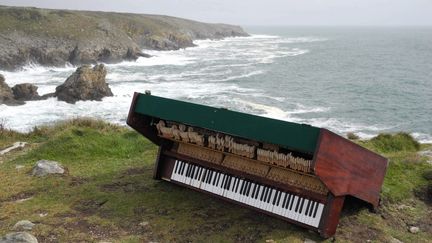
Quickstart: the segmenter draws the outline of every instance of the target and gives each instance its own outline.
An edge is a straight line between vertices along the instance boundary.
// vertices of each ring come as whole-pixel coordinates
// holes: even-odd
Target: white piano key
[[[309,200],[307,199],[305,199],[303,203],[303,208],[302,206],[300,214],[298,222],[299,221],[303,223],[306,221],[306,211]]]
[[[315,217],[312,223],[312,226],[317,227],[318,227],[321,217],[322,212],[324,207],[324,205],[320,203],[318,206],[317,212]]]

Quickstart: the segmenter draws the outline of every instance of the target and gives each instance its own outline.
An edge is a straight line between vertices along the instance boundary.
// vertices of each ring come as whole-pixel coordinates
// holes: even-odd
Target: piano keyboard
[[[170,179],[226,198],[269,212],[314,227],[318,227],[324,207],[324,204],[290,193],[271,187],[259,184],[249,180],[230,175],[210,169],[178,160],[176,160],[172,174]]]

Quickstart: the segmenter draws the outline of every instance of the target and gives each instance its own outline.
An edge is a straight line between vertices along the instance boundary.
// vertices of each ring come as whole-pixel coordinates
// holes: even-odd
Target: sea
[[[229,38],[222,40],[197,40],[194,47],[173,51],[142,50],[154,57],[140,58],[134,62],[124,62],[116,64],[107,64],[107,81],[115,96],[105,98],[101,101],[80,101],[75,104],[69,104],[52,98],[41,101],[30,101],[21,106],[0,105],[0,120],[8,128],[24,132],[37,126],[48,125],[64,119],[82,117],[94,117],[125,126],[126,119],[133,93],[149,90],[154,95],[234,110],[277,119],[327,128],[344,136],[350,131],[366,139],[375,136],[379,133],[408,132],[422,143],[432,143],[432,28],[428,27],[287,27],[247,26],[243,28],[252,36]],[[20,83],[32,83],[38,86],[40,95],[52,92],[77,68],[70,65],[63,67],[44,67],[36,65],[29,65],[16,72],[0,71],[10,86]]]

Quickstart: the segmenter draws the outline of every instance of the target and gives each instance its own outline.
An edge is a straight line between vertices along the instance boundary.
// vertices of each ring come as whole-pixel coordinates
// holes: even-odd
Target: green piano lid
[[[228,110],[223,108],[218,108],[165,98],[144,94],[139,94],[135,108],[135,112],[141,114],[156,117],[164,120],[168,120],[208,129],[223,133],[258,141],[276,144],[280,146],[302,152],[310,153],[314,153],[316,147],[320,129],[309,125],[289,122]]]

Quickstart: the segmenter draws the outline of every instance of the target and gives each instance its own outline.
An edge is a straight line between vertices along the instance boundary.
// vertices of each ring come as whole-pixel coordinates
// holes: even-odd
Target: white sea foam
[[[415,139],[421,143],[430,143],[428,144],[432,143],[432,136],[428,134],[422,133],[415,132],[411,133],[411,134]]]
[[[193,42],[199,46],[173,51],[165,51],[143,50],[154,56],[150,58],[140,58],[134,62],[126,62],[106,65],[108,70],[107,80],[115,96],[103,98],[102,102],[90,101],[80,101],[74,105],[58,101],[54,98],[43,101],[31,101],[22,106],[11,107],[0,104],[0,119],[4,120],[10,128],[26,132],[34,126],[51,123],[63,119],[84,116],[96,117],[120,124],[124,124],[131,100],[133,92],[138,91],[151,90],[154,95],[200,103],[219,107],[223,107],[272,118],[327,128],[343,135],[349,132],[354,132],[362,138],[370,138],[384,131],[391,131],[396,128],[339,117],[332,117],[332,113],[336,113],[333,107],[309,106],[302,104],[302,100],[293,101],[289,98],[279,97],[263,86],[255,87],[258,79],[265,80],[271,71],[271,65],[287,58],[296,60],[297,56],[313,54],[313,46],[308,43],[329,41],[329,39],[314,36],[284,37],[273,35],[254,35],[247,37],[227,38],[221,41],[211,40],[201,40]],[[37,84],[40,94],[54,92],[56,86],[60,85],[77,68],[70,65],[61,68],[43,67],[36,65],[29,65],[17,72],[2,72],[10,86],[25,82]],[[411,133],[419,142],[432,142],[432,136],[424,133]]]

